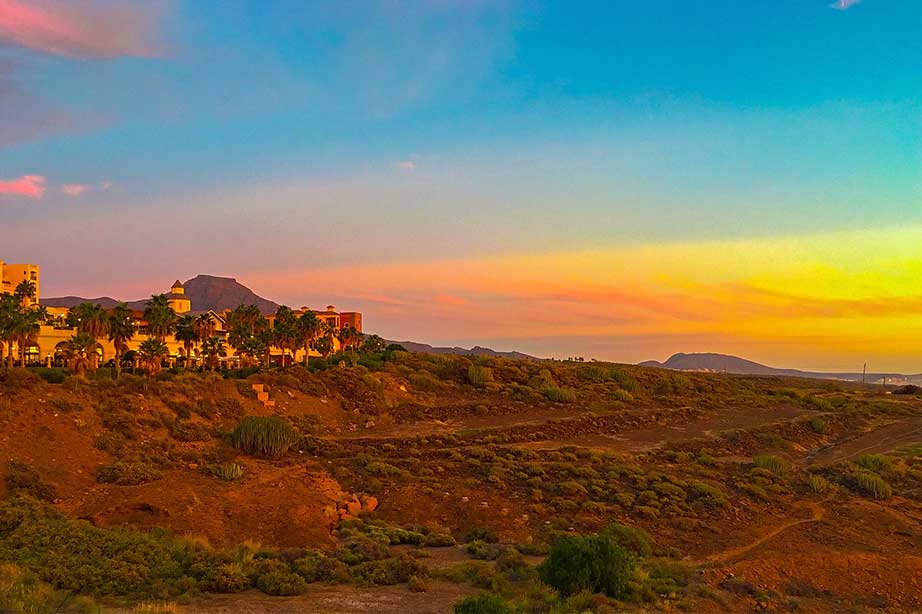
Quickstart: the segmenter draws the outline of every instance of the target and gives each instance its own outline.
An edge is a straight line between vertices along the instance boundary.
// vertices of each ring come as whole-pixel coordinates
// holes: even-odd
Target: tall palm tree
[[[208,313],[203,313],[196,317],[194,321],[194,330],[199,341],[207,339],[214,335],[216,328],[215,322]]]
[[[12,328],[12,332],[19,349],[20,355],[20,365],[23,369],[26,365],[26,359],[27,349],[37,343],[37,338],[40,331],[40,327],[47,317],[47,312],[45,308],[25,307],[27,308],[20,309],[13,322]]]
[[[108,330],[108,338],[113,343],[115,350],[115,360],[116,378],[120,375],[122,359],[125,354],[128,350],[128,342],[134,337],[136,330],[134,324],[134,316],[132,310],[123,302],[119,302],[109,315]]]
[[[15,329],[16,321],[22,308],[21,303],[16,299],[14,295],[6,294],[0,294],[0,362],[2,362],[3,354],[3,344],[7,343],[8,355],[7,353],[8,362],[7,367],[11,369],[13,361],[13,344],[15,341]]]
[[[148,324],[148,331],[151,336],[162,342],[174,330],[176,321],[176,315],[169,303],[168,298],[166,294],[153,295],[144,310],[144,318]]]
[[[355,346],[361,341],[361,334],[355,328],[349,325],[343,327],[337,332],[337,336],[340,342],[342,351],[351,350],[351,359],[354,367],[356,361],[355,350]]]
[[[196,316],[186,315],[179,318],[176,325],[176,329],[174,334],[176,341],[182,343],[185,350],[186,360],[186,369],[192,364],[192,351],[195,345],[200,339],[197,329],[197,320]]]
[[[78,332],[63,346],[62,353],[64,358],[68,365],[74,372],[77,377],[84,378],[86,372],[93,364],[93,356],[97,355],[97,350],[99,346],[98,342],[90,335],[84,332]]]
[[[308,309],[302,314],[298,320],[298,332],[300,336],[301,343],[305,351],[304,362],[305,367],[309,366],[309,354],[312,347],[321,330],[321,322],[317,317],[316,313]]]
[[[102,338],[106,338],[109,332],[109,317],[107,312],[98,304],[84,302],[73,308],[69,313],[69,317],[79,332],[85,333],[97,341]],[[98,355],[95,351],[91,357],[92,364],[90,368],[93,370],[98,366]]]
[[[13,296],[18,301],[21,306],[26,307],[31,306],[32,302],[36,295],[36,285],[34,282],[27,280],[23,280],[19,282],[14,290]]]
[[[275,346],[282,350],[283,355],[282,359],[283,365],[288,351],[292,351],[300,344],[300,333],[298,330],[297,318],[294,313],[289,307],[282,305],[277,309],[273,326],[273,342]]]
[[[148,375],[153,376],[157,375],[162,369],[162,361],[169,356],[169,351],[164,341],[158,338],[152,337],[142,342],[139,346],[138,353],[141,367]]]

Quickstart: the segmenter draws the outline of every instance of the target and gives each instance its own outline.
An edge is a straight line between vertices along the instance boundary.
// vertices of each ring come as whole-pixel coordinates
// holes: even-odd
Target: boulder
[[[356,501],[350,501],[347,505],[347,511],[349,515],[355,516],[359,514],[362,510],[362,506],[360,502]]]
[[[374,511],[378,506],[378,502],[377,498],[371,496],[366,498],[363,507],[364,511],[370,512]]]

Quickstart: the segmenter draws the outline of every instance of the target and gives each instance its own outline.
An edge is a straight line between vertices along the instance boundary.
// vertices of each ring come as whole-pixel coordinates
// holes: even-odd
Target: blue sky
[[[524,2],[476,0],[277,2],[155,0],[151,2],[0,0],[0,104],[9,120],[0,133],[0,258],[41,261],[47,293],[107,294],[135,298],[160,281],[206,273],[236,275],[259,291],[260,277],[290,270],[290,281],[273,298],[293,303],[324,300],[324,289],[298,285],[304,270],[361,266],[745,238],[774,237],[919,223],[922,188],[922,8],[913,0],[813,1]],[[23,177],[42,177],[40,198],[21,194]],[[388,333],[424,334],[409,320],[388,322]],[[356,295],[339,297],[371,312],[376,304]],[[21,236],[46,236],[41,254]],[[467,339],[448,325],[438,341]]]

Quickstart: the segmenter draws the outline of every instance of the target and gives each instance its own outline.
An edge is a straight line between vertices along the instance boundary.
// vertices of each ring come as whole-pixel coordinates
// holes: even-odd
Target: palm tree
[[[115,360],[116,378],[120,375],[122,359],[125,354],[128,350],[128,342],[134,337],[136,330],[134,324],[134,316],[132,311],[125,303],[119,302],[109,315],[108,330],[108,338],[113,343],[115,350]]]
[[[207,339],[214,335],[216,328],[215,322],[207,312],[196,317],[194,323],[194,330],[199,341]]]
[[[342,350],[350,349],[351,359],[354,367],[356,362],[355,350],[355,346],[361,339],[361,334],[355,328],[350,325],[347,325],[339,330],[337,334]]]
[[[202,346],[201,351],[206,363],[213,372],[220,361],[220,358],[227,357],[227,351],[223,339],[218,336],[212,336],[202,342]]]
[[[13,294],[14,297],[22,307],[27,307],[31,306],[32,302],[36,295],[36,285],[34,282],[27,280],[23,280],[17,284]]]
[[[7,367],[11,369],[13,361],[13,344],[15,341],[15,335],[14,331],[17,318],[22,308],[20,302],[16,299],[14,295],[6,294],[0,294],[0,362],[2,362],[3,354],[3,343],[7,343],[8,355],[8,362]]]
[[[142,342],[139,346],[138,352],[141,368],[151,376],[154,376],[160,372],[162,368],[162,361],[169,355],[169,351],[164,341],[158,338],[152,337]]]
[[[315,340],[319,334],[321,329],[321,323],[316,314],[313,310],[307,309],[298,320],[298,330],[302,345],[305,351],[304,363],[305,367],[309,366],[309,353],[314,344]]]
[[[161,342],[175,329],[176,315],[169,303],[168,298],[166,294],[152,295],[145,308],[143,317],[148,322],[148,331],[151,337],[157,338]]]
[[[84,332],[78,332],[64,345],[62,353],[64,358],[77,377],[84,378],[86,372],[94,363],[93,356],[96,356],[99,345],[97,341],[90,335]]]
[[[44,322],[47,316],[47,312],[45,308],[27,307],[19,310],[12,323],[11,332],[18,346],[20,354],[20,366],[25,369],[26,363],[26,350],[37,342],[37,338],[40,331],[41,322]]]
[[[77,328],[78,332],[82,332],[87,334],[95,340],[106,337],[109,332],[109,317],[106,311],[98,304],[94,304],[85,302],[78,305],[71,310],[68,315],[73,325]],[[99,355],[94,352],[91,357],[92,364],[91,371],[96,369]]]
[[[197,327],[198,318],[190,315],[185,315],[178,319],[176,326],[176,330],[174,334],[176,341],[182,343],[185,350],[186,360],[186,369],[192,364],[192,351],[195,345],[200,339]]]
[[[281,349],[283,354],[282,363],[285,363],[286,352],[290,350],[293,351],[300,344],[300,333],[298,329],[298,325],[297,318],[294,313],[289,307],[282,305],[277,310],[273,327],[273,341],[274,345]]]
[[[372,335],[363,336],[362,351],[370,353],[375,353],[384,351],[386,347],[385,340],[378,335],[374,334]]]

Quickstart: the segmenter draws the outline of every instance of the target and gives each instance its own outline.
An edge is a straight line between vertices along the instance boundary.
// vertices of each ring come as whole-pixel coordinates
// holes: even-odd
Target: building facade
[[[30,305],[38,305],[40,292],[40,266],[32,264],[10,264],[0,260],[0,292],[7,294],[11,294],[15,292],[17,285],[23,281],[28,281],[34,283],[36,292],[34,298],[30,300]]]

